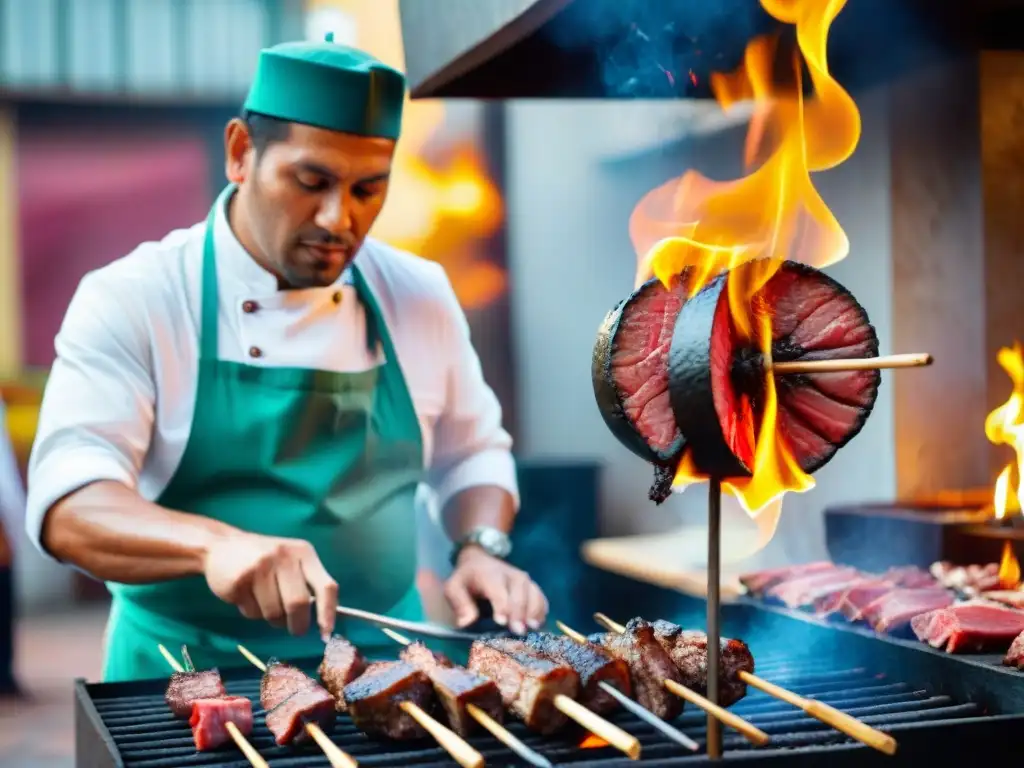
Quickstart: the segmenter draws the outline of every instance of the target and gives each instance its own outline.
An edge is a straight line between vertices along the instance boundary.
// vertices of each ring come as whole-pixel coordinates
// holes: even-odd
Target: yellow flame
[[[752,40],[737,72],[711,75],[711,87],[722,109],[752,98],[755,106],[747,136],[745,160],[749,170],[762,157],[761,165],[742,178],[724,182],[711,180],[693,170],[645,195],[630,218],[630,235],[638,256],[636,286],[655,276],[667,286],[672,277],[690,268],[689,291],[695,294],[719,273],[756,260],[740,273],[731,273],[727,279],[729,309],[738,337],[748,343],[756,343],[769,361],[772,341],[770,316],[753,312],[756,295],[787,259],[823,267],[843,259],[849,251],[848,237],[813,185],[810,173],[832,168],[846,160],[856,148],[861,132],[860,114],[852,98],[829,73],[826,54],[828,35],[832,22],[845,5],[845,0],[760,0],[765,10],[779,21],[795,25],[798,47],[813,84],[813,97],[804,99],[800,57],[793,52],[793,83],[784,86],[772,78],[778,43],[768,37]],[[776,431],[777,401],[773,376],[765,375],[763,406],[757,426],[749,403],[741,404],[751,417],[745,420],[755,447],[751,478],[730,479],[723,484],[753,516],[789,491],[802,492],[814,487],[814,480],[804,472]],[[678,488],[703,479],[688,451],[681,460],[673,486]]]
[[[1009,512],[1017,513],[1021,512],[1021,500],[1024,493],[1024,410],[1024,356],[1020,342],[1015,341],[1013,346],[1000,349],[996,359],[1011,379],[1012,391],[1007,401],[987,415],[984,427],[986,436],[993,444],[1010,446],[1015,452],[1015,460],[1008,463],[1001,472],[996,482],[993,497],[993,506],[996,518],[1001,519]],[[1017,482],[1015,489],[1011,489],[1012,477],[1015,471]]]
[[[1020,586],[1021,578],[1021,568],[1018,560],[1014,552],[1011,542],[1008,539],[1004,544],[998,575],[999,581],[999,589],[1012,590]]]

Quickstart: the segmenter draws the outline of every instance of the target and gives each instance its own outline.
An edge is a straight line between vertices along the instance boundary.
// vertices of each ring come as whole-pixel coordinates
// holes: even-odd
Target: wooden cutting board
[[[687,528],[667,533],[596,539],[585,542],[581,548],[581,556],[585,562],[595,567],[640,581],[701,598],[707,595],[707,569],[690,567],[680,560],[679,553],[693,548],[695,531]],[[737,575],[727,567],[723,567],[720,583],[721,602],[730,602],[743,593]]]

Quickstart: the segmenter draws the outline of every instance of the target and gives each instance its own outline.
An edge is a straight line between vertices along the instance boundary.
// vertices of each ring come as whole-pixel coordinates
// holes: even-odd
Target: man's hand
[[[455,614],[458,627],[465,627],[477,620],[480,615],[475,603],[475,598],[484,598],[491,603],[494,621],[518,634],[526,633],[527,626],[536,630],[544,623],[548,610],[547,599],[537,584],[532,581],[526,573],[488,554],[478,547],[468,546],[459,554],[454,571],[446,583],[444,589],[445,595]]]
[[[302,540],[262,536],[239,531],[220,540],[209,549],[205,561],[205,577],[210,588],[218,598],[236,606],[244,617],[251,619],[263,618],[276,627],[287,627],[291,634],[299,636],[307,632],[310,625],[310,603],[315,597],[318,623],[322,637],[327,638],[333,630],[336,618],[338,586],[326,571],[311,544]]]

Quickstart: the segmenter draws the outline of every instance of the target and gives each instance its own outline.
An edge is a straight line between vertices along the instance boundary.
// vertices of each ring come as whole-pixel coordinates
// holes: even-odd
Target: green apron
[[[422,609],[415,583],[417,561],[415,495],[422,473],[422,442],[417,415],[377,301],[358,268],[353,267],[353,283],[367,313],[368,344],[383,351],[385,363],[367,372],[345,373],[299,368],[263,368],[218,359],[218,296],[214,233],[215,212],[234,190],[229,186],[219,197],[208,217],[203,254],[199,373],[191,433],[179,468],[156,503],[169,508],[203,515],[253,533],[311,541],[325,567],[338,584],[340,603],[410,620],[422,620]],[[106,584],[114,597],[107,631],[104,681],[164,677],[171,671],[156,648],[159,642],[175,652],[186,643],[198,668],[245,666],[236,646],[241,643],[262,658],[294,659],[321,656],[324,647],[314,618],[308,635],[298,638],[261,620],[250,620],[212,594],[203,576],[143,585]],[[394,655],[395,644],[372,625],[339,618],[336,628],[370,655]]]

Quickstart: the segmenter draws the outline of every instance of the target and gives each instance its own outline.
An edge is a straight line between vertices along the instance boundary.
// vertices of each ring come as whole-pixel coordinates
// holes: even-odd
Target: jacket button
[[[257,358],[262,357],[263,353],[262,353],[261,349],[255,346],[251,346],[249,350],[250,357]]]
[[[332,296],[332,299],[335,304],[340,304],[342,301],[342,291],[335,291]]]
[[[246,300],[242,305],[243,311],[248,314],[254,313],[259,307],[258,303],[254,301],[250,300]]]

